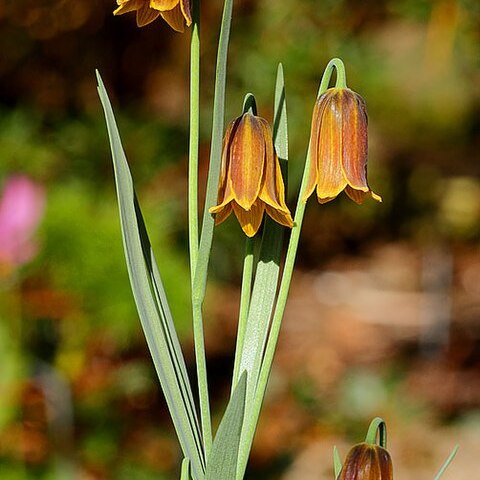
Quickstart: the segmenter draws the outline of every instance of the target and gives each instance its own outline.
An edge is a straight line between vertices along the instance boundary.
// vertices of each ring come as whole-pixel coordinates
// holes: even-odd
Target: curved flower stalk
[[[147,25],[155,20],[160,16],[176,31],[183,33],[185,28],[192,24],[191,5],[191,0],[117,0],[118,8],[114,11],[114,15],[120,15],[126,13],[135,11],[137,24],[140,27]]]
[[[265,212],[276,222],[288,227],[293,227],[293,221],[289,210],[285,202],[285,189],[279,162],[274,146],[270,124],[264,119],[248,111],[231,122],[226,131],[223,146],[221,171],[218,195],[218,205],[209,209],[210,213],[216,214],[216,225],[222,223],[233,211],[246,235],[252,237],[258,232]]]
[[[330,201],[337,197],[343,190],[354,201],[360,205],[367,195],[378,201],[382,201],[381,197],[374,193],[368,185],[366,175],[368,144],[367,126],[368,122],[365,103],[361,96],[346,87],[335,87],[327,90],[316,101],[313,113],[310,142],[310,165],[308,175],[308,181],[302,200],[306,201],[316,188],[318,201],[322,204]]]

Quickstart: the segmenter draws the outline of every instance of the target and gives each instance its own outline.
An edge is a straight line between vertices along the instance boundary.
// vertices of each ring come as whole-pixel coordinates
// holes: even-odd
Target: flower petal
[[[141,8],[144,4],[144,0],[117,0],[118,8],[112,13],[115,15],[119,15],[130,12],[135,11]]]
[[[160,12],[162,17],[170,26],[174,30],[180,33],[183,33],[185,29],[185,19],[179,4],[171,10],[165,11]]]
[[[191,1],[189,0],[180,0],[180,4],[181,10],[186,22],[186,25],[189,26],[192,24],[191,7]]]
[[[144,3],[137,11],[136,21],[138,27],[142,27],[147,25],[157,19],[160,13],[156,10],[149,7],[147,3]]]
[[[233,209],[236,216],[244,233],[249,237],[253,237],[258,231],[262,222],[264,212],[265,208],[263,202],[259,201],[251,206],[250,210],[245,210],[239,205],[235,202],[232,202]]]
[[[313,192],[317,183],[318,175],[318,154],[321,120],[325,106],[325,93],[316,100],[312,116],[312,123],[309,147],[309,169],[307,179],[307,184],[301,201],[306,202]]]
[[[358,94],[348,89],[342,90],[342,99],[340,103],[342,111],[342,147],[343,151],[342,162],[342,168],[346,179],[348,183],[352,188],[366,192],[369,190],[366,175],[366,168],[368,152],[368,135],[367,131],[368,121],[365,104],[362,98]]]
[[[280,210],[272,207],[266,203],[265,207],[266,213],[276,222],[287,227],[292,228],[294,224],[293,220],[289,211]]]
[[[218,225],[225,221],[231,213],[232,211],[232,203],[229,203],[222,207],[216,207],[214,208],[218,211],[216,212],[211,212],[212,208],[211,210],[210,208],[210,213],[217,213],[215,219],[215,224]]]
[[[362,204],[366,197],[369,196],[375,200],[379,202],[382,202],[382,198],[369,189],[367,193],[361,190],[358,190],[354,189],[349,185],[347,185],[346,189],[345,187],[345,192],[348,196],[350,198],[355,202],[358,204]]]
[[[265,159],[265,143],[261,124],[255,116],[249,113],[245,113],[241,119],[232,140],[230,151],[230,169],[228,174],[237,203],[245,210],[249,210],[256,200],[259,194],[262,182]]]
[[[149,5],[150,3],[150,7],[159,11],[166,11],[174,9],[178,4],[180,0],[150,0]]]
[[[320,121],[320,129],[318,146],[317,169],[317,194],[320,204],[323,200],[334,198],[344,189],[347,183],[342,170],[342,119],[341,96],[338,90],[330,93],[329,97],[325,97],[325,106]]]

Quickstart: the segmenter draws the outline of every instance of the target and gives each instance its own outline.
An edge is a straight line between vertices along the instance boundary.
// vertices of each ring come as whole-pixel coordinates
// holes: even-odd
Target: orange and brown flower
[[[393,468],[391,458],[387,450],[378,445],[366,443],[361,443],[354,446],[348,454],[340,474],[337,480],[393,480]]]
[[[368,186],[366,175],[368,144],[367,126],[368,121],[365,103],[358,94],[347,88],[330,88],[317,99],[314,109],[312,123],[310,142],[310,165],[307,184],[302,200],[306,201],[316,188],[319,203],[325,203],[334,199],[343,189],[349,197],[357,203],[361,204],[367,195],[378,201],[382,198],[375,194]]]
[[[186,26],[190,26],[192,22],[191,11],[191,4],[190,0],[117,0],[118,8],[114,11],[114,15],[118,15],[135,11],[137,24],[140,28],[152,22],[160,16],[175,30],[179,32],[183,32]]]
[[[247,111],[241,116],[231,122],[227,129],[223,145],[221,171],[218,195],[218,205],[209,209],[211,213],[216,214],[216,224],[222,223],[233,210],[245,234],[250,237],[254,236],[259,229],[265,212],[275,221],[287,227],[293,227],[293,221],[285,201],[285,190],[278,158],[274,148],[271,129],[266,120]]]

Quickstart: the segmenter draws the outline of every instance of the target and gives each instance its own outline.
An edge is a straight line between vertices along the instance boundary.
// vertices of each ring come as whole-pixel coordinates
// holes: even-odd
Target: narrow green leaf
[[[434,480],[440,480],[440,479],[450,464],[453,460],[459,448],[459,445],[456,445],[450,455],[445,462],[437,474]]]
[[[342,468],[342,463],[339,452],[336,446],[334,446],[333,451],[334,474],[334,478],[337,479],[339,476],[341,472]]]
[[[140,208],[137,201],[130,172],[122,145],[109,99],[100,76],[97,71],[99,95],[104,109],[112,153],[120,215],[122,235],[130,280],[135,301],[147,342],[184,455],[190,460],[194,480],[202,480],[204,475],[205,463],[199,424],[185,364],[158,269],[153,254]]]
[[[208,460],[205,480],[234,480],[237,468],[237,463],[240,439],[244,415],[247,378],[247,373],[243,372],[233,394],[230,399],[214,440],[211,454]]]

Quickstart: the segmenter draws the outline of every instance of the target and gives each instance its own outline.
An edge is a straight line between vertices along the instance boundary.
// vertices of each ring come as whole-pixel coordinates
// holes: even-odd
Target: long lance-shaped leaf
[[[240,378],[227,406],[226,410],[217,432],[207,466],[205,480],[233,480],[236,474],[240,437],[244,416],[247,375],[245,371]]]
[[[104,110],[111,147],[119,206],[122,235],[129,276],[135,301],[147,342],[167,403],[184,455],[190,461],[193,478],[199,480],[204,479],[205,461],[198,419],[184,360],[160,276],[134,190],[133,182],[109,99],[100,76],[97,72],[99,94]]]
[[[258,381],[264,360],[264,353],[277,292],[278,281],[283,241],[284,228],[267,217],[265,222],[260,255],[255,277],[245,335],[239,372],[247,371],[248,375],[244,428],[243,427],[236,480],[243,478],[258,421],[258,411],[255,400],[264,396],[266,384],[261,387],[262,391],[258,392]],[[277,154],[281,163],[283,176],[286,181],[286,176],[288,157],[288,137],[283,68],[279,65],[277,76],[275,93],[273,137]]]

